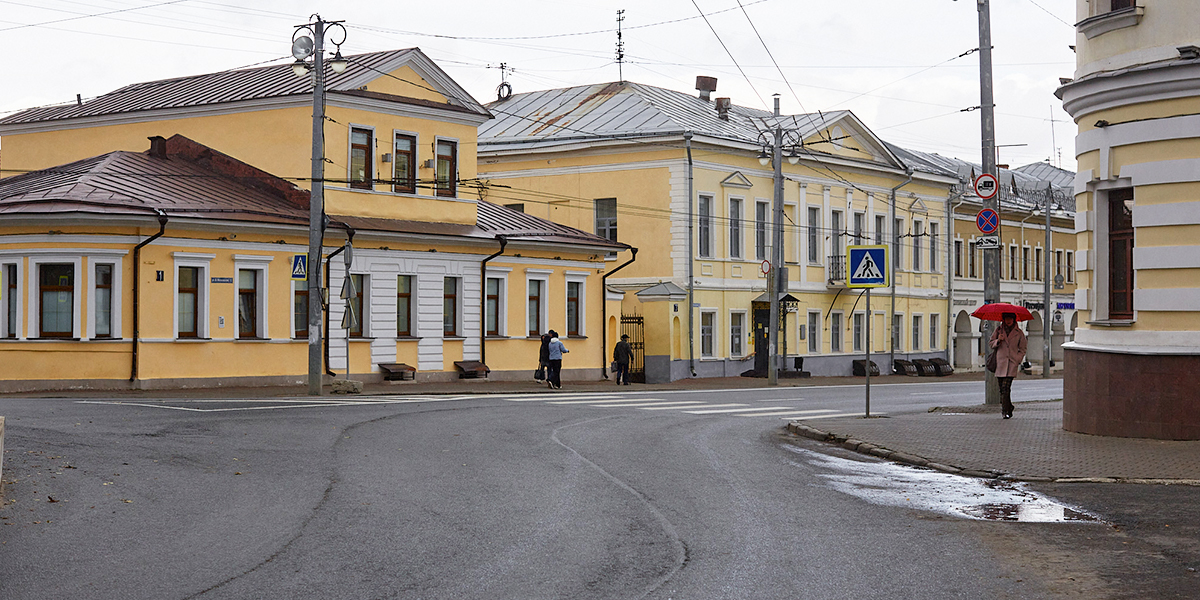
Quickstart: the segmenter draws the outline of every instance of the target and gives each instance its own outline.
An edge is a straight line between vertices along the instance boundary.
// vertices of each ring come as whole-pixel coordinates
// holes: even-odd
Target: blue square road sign
[[[859,288],[888,287],[888,247],[884,245],[847,246],[847,287]]]

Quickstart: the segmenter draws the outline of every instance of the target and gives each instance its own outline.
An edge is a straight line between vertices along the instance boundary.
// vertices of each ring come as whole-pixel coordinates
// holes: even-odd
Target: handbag
[[[993,373],[996,371],[998,364],[997,353],[997,349],[992,349],[992,350],[987,359],[986,363],[986,367],[988,371]]]
[[[539,366],[535,371],[534,375],[534,379],[538,381],[545,381],[545,366]]]
[[[615,360],[610,363],[610,372],[613,373],[617,373],[618,371],[618,364]]]

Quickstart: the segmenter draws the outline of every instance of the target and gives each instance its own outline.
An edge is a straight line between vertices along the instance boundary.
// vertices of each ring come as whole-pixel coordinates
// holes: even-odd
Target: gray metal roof
[[[651,137],[688,132],[741,143],[758,144],[759,135],[774,118],[771,112],[734,105],[730,107],[728,120],[719,119],[714,102],[702,100],[698,96],[632,82],[613,82],[516,94],[506,100],[492,102],[486,106],[496,118],[479,127],[480,150],[500,150],[512,147],[545,146],[608,138]],[[780,118],[806,137],[850,113],[844,110],[821,114],[786,115]]]
[[[0,126],[166,109],[174,109],[261,99],[312,95],[312,85],[309,78],[296,76],[288,63],[132,84],[79,104],[69,104],[31,109],[0,119]],[[404,64],[419,64],[420,70],[431,73],[437,84],[457,105],[448,105],[391,96],[394,100],[436,105],[443,108],[487,115],[487,111],[464,90],[459,87],[417,48],[348,55],[349,65],[345,72],[339,74],[326,70],[326,89],[331,94],[357,94],[359,88]]]
[[[1006,206],[1023,209],[1030,209],[1043,202],[1048,187],[1052,187],[1053,201],[1069,211],[1075,211],[1073,183],[1074,173],[1042,163],[1035,163],[1014,169],[998,169],[998,178],[1001,190],[1001,202]],[[957,176],[965,189],[982,171],[981,165],[975,162],[902,148],[889,144],[890,148],[917,170],[936,171]]]
[[[1014,171],[1026,174],[1039,181],[1048,181],[1052,183],[1056,186],[1066,187],[1074,185],[1075,173],[1052,165],[1046,162],[1039,162],[1017,167]]]

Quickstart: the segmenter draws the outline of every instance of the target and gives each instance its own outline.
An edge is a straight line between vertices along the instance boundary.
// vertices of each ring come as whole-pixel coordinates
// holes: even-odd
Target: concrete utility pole
[[[995,128],[992,71],[992,46],[990,28],[990,11],[989,0],[977,0],[978,14],[980,67],[982,166],[983,172],[995,177],[997,173],[995,157]],[[1000,301],[1000,283],[999,279],[1000,251],[999,247],[983,249],[984,291],[984,303],[995,303]],[[985,404],[1000,404],[1000,399],[998,382],[995,374],[985,369]],[[982,200],[983,208],[1000,212],[999,191],[990,198]],[[983,341],[987,346],[995,326],[994,322],[984,320]],[[1000,238],[1001,231],[998,225],[995,235]]]
[[[1051,226],[1051,216],[1053,193],[1053,184],[1048,182],[1045,209],[1045,242],[1043,283],[1044,287],[1043,300],[1043,359],[1042,378],[1048,378],[1050,374],[1052,314],[1050,305],[1051,285],[1051,245],[1052,241]]]
[[[308,268],[308,395],[322,395],[322,351],[321,326],[323,313],[320,271],[324,224],[323,195],[324,180],[323,131],[325,92],[325,84],[323,58],[323,46],[325,22],[319,18],[312,25],[314,36],[313,72],[314,82],[312,123],[311,174]]]
[[[772,255],[772,270],[769,276],[774,285],[769,285],[771,311],[769,337],[770,361],[768,372],[768,384],[774,386],[778,384],[778,357],[780,320],[780,296],[783,291],[783,271],[786,267],[783,260],[783,192],[782,159],[783,128],[779,122],[780,112],[780,99],[777,94],[774,98],[774,109],[775,125],[773,133],[774,139],[772,155],[774,193],[772,211],[773,230]]]

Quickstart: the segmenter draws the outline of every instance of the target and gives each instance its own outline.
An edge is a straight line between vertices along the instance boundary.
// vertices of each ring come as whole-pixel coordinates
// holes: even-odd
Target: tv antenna
[[[515,69],[506,66],[508,65],[503,62],[498,66],[501,71],[502,82],[497,88],[497,97],[498,101],[503,101],[509,99],[512,94],[512,86],[507,81],[506,76],[508,72],[515,72]]]

